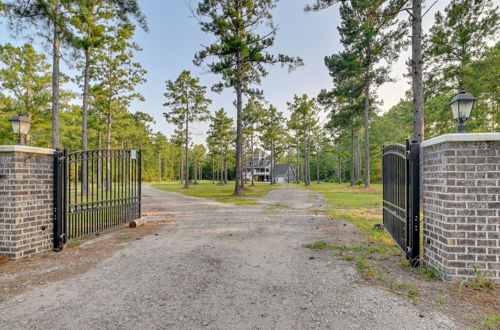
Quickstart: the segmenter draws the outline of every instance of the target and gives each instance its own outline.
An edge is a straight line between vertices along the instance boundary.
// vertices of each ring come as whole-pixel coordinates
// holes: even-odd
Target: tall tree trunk
[[[296,171],[296,183],[300,183],[300,172],[299,155],[300,150],[299,145],[299,140],[297,136],[296,140],[297,144],[296,145],[296,162],[297,166]]]
[[[196,160],[192,163],[194,163],[193,168],[193,172],[194,182],[196,183],[198,179],[198,169],[197,160]]]
[[[255,186],[254,175],[254,139],[253,134],[252,132],[251,141],[251,186]]]
[[[422,64],[423,66],[422,57],[421,45],[422,27],[422,0],[412,0],[412,67],[413,71],[412,78],[413,102],[414,110],[414,137],[420,144],[424,139],[424,105],[422,81]]]
[[[362,166],[361,147],[361,136],[360,129],[358,128],[356,128],[356,141],[357,139],[356,146],[356,151],[357,155],[356,156],[356,160],[357,164],[356,165],[356,181],[362,178]]]
[[[305,169],[305,174],[306,176],[304,181],[306,186],[309,186],[311,182],[310,179],[310,152],[309,143],[310,145],[309,137],[308,133],[306,133],[305,154],[305,165],[304,163]]]
[[[274,181],[274,141],[271,141],[271,155],[270,172],[270,183],[272,186],[275,182]]]
[[[317,184],[320,184],[320,169],[319,154],[319,150],[316,155],[316,178]]]
[[[221,157],[220,170],[220,184],[224,184],[224,156],[222,153]]]
[[[241,194],[241,187],[240,183],[242,174],[242,81],[241,54],[239,50],[237,51],[236,58],[237,73],[236,82],[236,94],[237,98],[236,103],[237,113],[236,128],[236,164],[235,189],[233,195],[237,196]],[[238,25],[236,28],[239,36],[240,31],[240,27]],[[238,5],[235,10],[240,11],[241,9]]]
[[[337,172],[338,178],[338,183],[341,184],[342,182],[342,167],[341,160],[341,156],[339,153],[338,158],[338,174]]]
[[[287,179],[287,183],[290,183],[290,176],[291,166],[290,153],[290,149],[288,149],[288,162]]]
[[[214,185],[215,181],[215,167],[214,169],[215,165],[214,156],[212,153],[212,182]]]
[[[186,119],[185,126],[186,124],[185,139],[185,179],[184,188],[189,188],[189,137],[189,108],[187,108]]]
[[[345,166],[341,166],[342,168],[342,181],[345,181],[346,173],[346,171]],[[341,163],[342,165],[342,162]]]
[[[228,182],[228,178],[227,161],[227,150],[224,150],[224,180],[224,184],[227,184]],[[238,178],[235,179],[238,180]]]
[[[53,37],[53,56],[52,89],[52,149],[60,149],[60,129],[59,106],[59,93],[60,71],[59,62],[60,64],[60,53],[61,33],[61,29],[59,20],[61,15],[60,0],[56,0],[55,3],[54,34]]]
[[[370,165],[369,142],[369,121],[370,99],[370,79],[369,75],[370,69],[369,65],[365,70],[365,77],[364,98],[365,96],[364,105],[364,127],[365,133],[364,131],[365,139],[365,164],[364,183],[365,187],[370,187]]]
[[[90,64],[90,47],[85,47],[85,57],[84,78],[83,89],[82,112],[82,150],[87,152],[88,146],[88,131],[87,127],[88,115],[88,99],[89,95],[88,90],[89,86]],[[87,162],[85,159],[82,163],[82,193],[86,193],[88,188],[87,171]]]
[[[241,189],[245,188],[244,187],[245,179],[245,174],[243,170],[243,164],[245,164],[245,148],[246,147],[242,146],[242,154],[243,156],[241,161],[242,163],[242,167],[241,184]]]
[[[355,145],[354,120],[351,127],[351,151],[350,178],[350,185],[352,188],[355,184],[356,168],[356,158],[355,160],[356,150]],[[340,182],[340,173],[338,173],[339,179],[339,184]],[[340,163],[340,159],[339,157],[339,161]],[[340,166],[339,164],[339,168],[340,170]]]
[[[182,184],[184,180],[184,160],[182,152],[181,153],[180,166],[179,173],[180,171],[179,175],[179,179]]]
[[[304,145],[304,160],[303,173],[304,179],[303,177],[304,185],[306,186],[308,185],[307,176],[307,141],[305,138]]]
[[[217,167],[216,169],[214,164],[214,168],[215,177],[214,184],[216,180],[218,183],[219,181],[219,170]],[[218,167],[218,160],[215,160],[215,156],[214,158],[214,163],[217,164]]]
[[[161,157],[159,152],[158,155],[158,182],[161,182]]]

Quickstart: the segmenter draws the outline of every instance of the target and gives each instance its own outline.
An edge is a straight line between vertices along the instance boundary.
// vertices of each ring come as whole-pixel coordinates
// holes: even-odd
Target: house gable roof
[[[289,168],[291,168],[292,165],[290,164],[276,164],[274,167],[274,175],[277,176],[285,176]]]

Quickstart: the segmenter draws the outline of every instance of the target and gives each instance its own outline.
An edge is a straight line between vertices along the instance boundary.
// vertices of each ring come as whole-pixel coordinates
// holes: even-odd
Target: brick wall
[[[0,254],[16,259],[30,256],[34,254],[52,249],[53,241],[53,150],[20,146],[0,146]]]
[[[491,141],[459,141],[466,138],[472,140],[472,135],[466,137],[462,134],[448,134],[449,138],[430,140],[422,143],[422,177],[424,224],[424,259],[426,264],[441,269],[444,273],[444,280],[451,281],[474,278],[473,267],[483,272],[489,272],[489,278],[500,281],[500,134],[493,133],[487,137]],[[484,134],[479,134],[485,139]]]

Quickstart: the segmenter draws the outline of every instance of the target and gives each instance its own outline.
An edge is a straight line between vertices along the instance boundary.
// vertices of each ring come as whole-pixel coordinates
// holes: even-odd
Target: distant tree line
[[[297,171],[297,181],[307,185],[324,180],[368,185],[381,179],[380,148],[383,144],[402,143],[407,138],[426,139],[456,130],[448,103],[461,86],[479,99],[471,120],[467,123],[469,131],[500,131],[499,90],[498,84],[500,80],[499,9],[493,0],[451,0],[443,11],[435,13],[434,22],[428,31],[422,31],[422,19],[435,3],[418,0],[317,0],[304,8],[308,13],[335,6],[339,9],[341,21],[338,27],[342,50],[324,58],[325,65],[334,85],[314,96],[296,95],[288,102],[287,109],[279,109],[268,102],[259,86],[270,65],[281,64],[291,70],[304,64],[300,58],[271,52],[277,30],[271,14],[278,0],[200,0],[194,10],[201,30],[212,35],[212,43],[201,48],[194,56],[193,62],[221,78],[215,86],[204,86],[187,70],[182,71],[176,79],[166,79],[164,119],[177,127],[169,136],[152,130],[153,117],[144,112],[133,113],[129,110],[131,102],[144,99],[136,88],[145,82],[146,72],[133,56],[142,49],[132,41],[137,27],[148,30],[147,21],[136,0],[18,0],[0,2],[0,8],[12,34],[45,43],[49,52],[41,52],[29,43],[17,47],[9,43],[0,46],[0,144],[15,144],[7,119],[20,112],[27,114],[34,122],[28,143],[37,146],[76,150],[130,148],[143,150],[143,178],[147,181],[180,180],[186,187],[203,179],[222,185],[234,180],[234,195],[241,194],[246,184],[253,185],[254,179],[244,180],[244,160],[262,149],[271,155],[271,169],[278,163],[293,163]],[[412,50],[407,76],[412,86],[397,104],[384,113],[380,111],[381,101],[377,94],[378,87],[391,80],[391,66],[408,46]],[[225,109],[213,109],[206,93],[209,88],[217,92],[230,87],[235,93],[236,118],[230,118]],[[208,120],[209,127],[205,144],[193,144],[191,123]],[[79,73],[72,77],[59,69],[63,58]],[[69,83],[75,84],[79,89],[67,89]]]

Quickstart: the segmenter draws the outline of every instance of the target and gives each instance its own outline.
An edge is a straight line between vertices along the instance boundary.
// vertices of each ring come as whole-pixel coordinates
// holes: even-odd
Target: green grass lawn
[[[350,218],[361,218],[368,221],[373,221],[377,220],[381,221],[382,199],[382,184],[373,184],[370,188],[358,187],[351,187],[347,184],[329,183],[312,183],[307,188],[300,184],[300,187],[310,189],[319,192],[324,195],[329,205],[328,212],[330,216],[339,218],[346,218],[349,220],[356,220]]]
[[[185,194],[185,195],[210,199],[225,203],[238,204],[256,204],[258,203],[257,199],[262,197],[278,187],[278,184],[272,185],[268,183],[256,183],[254,187],[250,187],[250,185],[245,185],[245,188],[241,197],[237,197],[231,196],[234,190],[234,180],[225,185],[214,184],[210,181],[198,181],[198,184],[191,184],[189,188],[185,189],[183,184],[176,182],[152,183],[151,186],[158,189]]]
[[[322,183],[318,184],[314,182],[308,188],[322,193],[329,201],[333,205],[339,208],[348,208],[352,209],[357,208],[382,208],[382,184],[372,184],[370,188],[365,188],[361,186],[351,187],[347,184],[329,183]]]
[[[327,211],[330,217],[345,219],[357,225],[362,231],[366,233],[369,241],[392,250],[394,246],[394,242],[386,232],[372,229],[375,223],[382,223],[382,184],[372,184],[370,188],[366,188],[363,186],[350,187],[349,184],[327,183],[312,183],[307,188],[300,184],[300,187],[310,189],[319,192],[324,195],[329,205]]]

